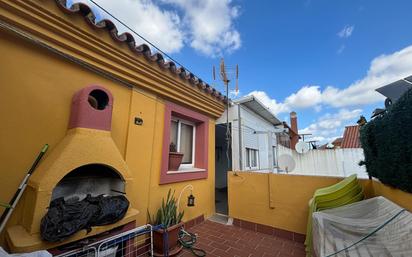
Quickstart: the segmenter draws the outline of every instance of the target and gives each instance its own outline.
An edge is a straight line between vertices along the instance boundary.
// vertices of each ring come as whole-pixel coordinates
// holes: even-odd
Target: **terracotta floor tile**
[[[304,256],[304,248],[303,244],[289,240],[242,228],[231,226],[221,224],[206,220],[205,222],[196,225],[188,230],[197,233],[198,237],[195,247],[203,249],[207,252],[207,256],[218,257],[269,257],[274,256],[278,257],[297,256],[299,257]],[[187,250],[181,252],[178,257],[188,257],[193,254]]]

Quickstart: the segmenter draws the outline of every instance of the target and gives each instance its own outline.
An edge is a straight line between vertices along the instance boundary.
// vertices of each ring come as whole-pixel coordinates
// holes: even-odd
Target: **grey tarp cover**
[[[22,253],[10,254],[5,251],[1,246],[0,248],[0,257],[52,257],[52,256],[49,252],[45,250],[33,252],[27,253]]]
[[[365,257],[369,256],[378,257],[388,256],[399,257],[403,256],[407,257],[412,256],[412,214],[389,200],[380,196],[345,206],[313,213],[313,243],[314,255],[318,257],[323,257],[331,255],[338,257]],[[340,250],[350,246],[366,237],[367,238],[346,250],[334,255],[332,255]],[[370,235],[373,230],[377,232]]]

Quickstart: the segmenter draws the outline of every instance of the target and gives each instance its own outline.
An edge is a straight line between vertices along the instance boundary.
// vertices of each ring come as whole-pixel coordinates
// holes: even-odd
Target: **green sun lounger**
[[[316,190],[312,198],[309,202],[309,208],[308,217],[306,238],[305,242],[307,257],[311,257],[312,247],[312,214],[317,211],[339,207],[344,205],[363,200],[364,196],[362,187],[358,182],[356,173],[335,184],[331,186],[319,189]]]

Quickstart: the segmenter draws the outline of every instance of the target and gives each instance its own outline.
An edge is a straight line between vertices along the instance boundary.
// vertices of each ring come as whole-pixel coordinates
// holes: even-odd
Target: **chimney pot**
[[[290,114],[290,119],[291,129],[294,131],[290,134],[291,140],[291,149],[295,149],[295,146],[299,140],[298,129],[297,119],[297,115],[296,112],[292,111]]]
[[[100,86],[89,86],[80,90],[74,94],[72,101],[70,118],[69,123],[69,129],[78,127],[83,128],[87,128],[103,130],[110,131],[111,129],[112,110],[113,102],[113,97],[110,92],[106,89]]]

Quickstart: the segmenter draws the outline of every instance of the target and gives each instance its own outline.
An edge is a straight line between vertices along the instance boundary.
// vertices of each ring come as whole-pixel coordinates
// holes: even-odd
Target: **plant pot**
[[[170,152],[169,155],[168,170],[171,171],[177,171],[179,168],[183,158],[183,153],[175,152]]]
[[[168,245],[168,256],[172,256],[178,254],[182,249],[182,247],[178,241],[178,234],[180,230],[184,223],[182,222],[178,224],[177,224],[166,229],[161,229],[153,231],[153,239],[154,255],[157,256],[164,256],[165,252],[164,246],[165,244],[164,239],[166,239],[166,237],[165,233],[167,233],[167,241],[166,245]]]

